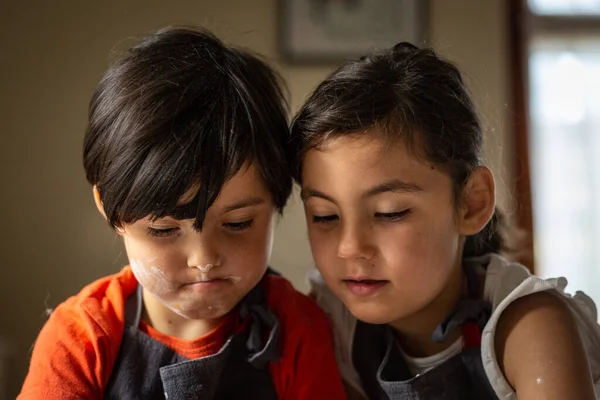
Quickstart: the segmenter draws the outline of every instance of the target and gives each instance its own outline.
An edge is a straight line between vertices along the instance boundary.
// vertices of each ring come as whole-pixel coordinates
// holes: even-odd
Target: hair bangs
[[[218,196],[224,184],[241,169],[244,164],[252,162],[256,157],[251,134],[253,130],[251,119],[237,99],[230,94],[220,98],[215,98],[212,104],[203,104],[203,111],[191,106],[189,110],[180,110],[180,117],[188,123],[178,128],[176,123],[168,138],[163,137],[161,143],[152,144],[139,166],[129,192],[119,208],[114,214],[115,218],[110,224],[132,223],[147,216],[156,219],[170,216],[179,219],[195,219],[194,226],[200,231],[208,210]],[[194,120],[193,115],[207,116]],[[211,110],[208,114],[206,108]]]

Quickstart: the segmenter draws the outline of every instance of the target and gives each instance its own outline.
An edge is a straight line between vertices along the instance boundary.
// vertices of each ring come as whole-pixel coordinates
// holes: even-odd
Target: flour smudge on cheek
[[[142,260],[134,259],[130,259],[130,265],[134,275],[140,284],[147,290],[155,295],[160,296],[173,291],[176,287],[176,285],[166,279],[164,270],[155,265],[149,265]]]

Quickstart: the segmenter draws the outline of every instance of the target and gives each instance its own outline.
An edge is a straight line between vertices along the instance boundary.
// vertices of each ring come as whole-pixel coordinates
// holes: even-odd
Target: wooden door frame
[[[513,136],[514,166],[514,199],[515,206],[513,219],[516,226],[524,235],[520,242],[515,244],[519,246],[518,260],[526,266],[533,272],[535,271],[534,246],[534,236],[531,191],[531,175],[529,151],[529,112],[528,57],[528,21],[529,11],[525,0],[509,0],[508,14],[509,34],[509,53],[510,97],[512,109],[508,126],[512,127]]]

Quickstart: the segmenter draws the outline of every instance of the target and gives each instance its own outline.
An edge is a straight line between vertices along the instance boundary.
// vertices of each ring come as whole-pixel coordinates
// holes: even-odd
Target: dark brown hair
[[[254,163],[260,172],[276,206],[281,213],[291,192],[293,183],[285,150],[289,135],[287,107],[278,75],[256,56],[247,51],[226,46],[206,30],[182,27],[165,29],[148,36],[112,64],[100,81],[90,102],[88,126],[84,142],[83,160],[88,182],[98,187],[109,224],[114,227],[150,216],[158,218],[172,214],[184,193],[196,184],[200,188],[182,218],[196,218],[195,227],[200,230],[207,211],[218,195],[224,183],[236,173],[245,162]]]
[[[432,49],[421,49],[409,43],[399,43],[390,49],[346,63],[334,72],[317,87],[293,120],[291,131],[290,157],[295,161],[294,170],[295,179],[301,183],[301,165],[304,153],[309,149],[318,147],[331,138],[352,134],[376,131],[389,143],[402,141],[410,151],[446,171],[452,178],[455,201],[459,200],[465,185],[472,171],[482,164],[482,127],[460,73],[455,65],[441,58]],[[466,239],[464,257],[476,256],[491,252],[501,252],[506,249],[501,227],[504,221],[501,213],[497,208],[491,220],[481,232]]]

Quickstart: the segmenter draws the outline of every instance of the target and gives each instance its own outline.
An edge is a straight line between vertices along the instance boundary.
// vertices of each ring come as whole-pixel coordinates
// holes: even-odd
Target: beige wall
[[[169,23],[199,23],[213,30],[227,42],[250,47],[269,58],[288,80],[294,109],[320,80],[331,70],[331,66],[311,67],[282,65],[277,61],[275,0],[230,0],[82,2],[57,0],[29,2],[8,1],[0,3],[0,183],[1,187],[0,248],[0,334],[14,343],[15,360],[12,366],[10,398],[14,398],[27,364],[27,356],[36,334],[45,319],[45,308],[54,306],[92,279],[117,270],[125,261],[121,245],[96,212],[81,166],[81,146],[86,117],[87,103],[96,82],[106,66],[110,50],[124,38],[148,32]],[[491,136],[487,142],[489,159],[503,181],[509,182],[501,149],[510,147],[506,137],[507,94],[505,9],[503,0],[433,0],[430,13],[431,43],[445,54],[459,63],[466,73]],[[272,264],[284,272],[299,287],[305,290],[304,275],[312,262],[307,244],[302,209],[295,198],[279,225]]]

